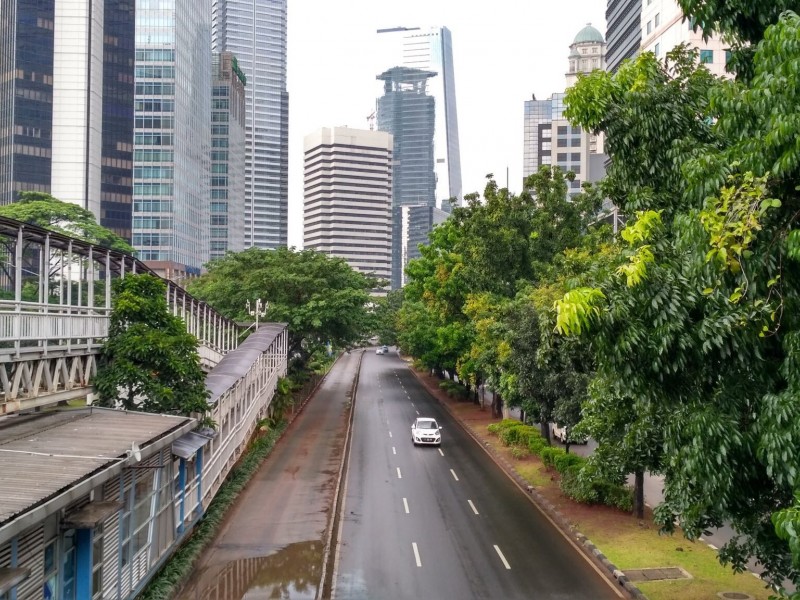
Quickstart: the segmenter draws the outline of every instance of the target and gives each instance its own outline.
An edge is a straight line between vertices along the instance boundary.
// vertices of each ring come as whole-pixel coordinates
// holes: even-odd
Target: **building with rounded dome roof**
[[[606,44],[603,36],[599,30],[594,27],[588,22],[576,35],[570,47],[569,62],[569,70],[566,76],[567,88],[575,84],[579,73],[587,74],[596,69],[605,69]]]

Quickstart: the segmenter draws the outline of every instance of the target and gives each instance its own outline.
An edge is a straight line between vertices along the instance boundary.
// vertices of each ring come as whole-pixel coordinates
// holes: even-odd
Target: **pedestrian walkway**
[[[260,597],[314,597],[320,579],[325,538],[342,452],[352,386],[358,368],[359,354],[351,353],[340,357],[307,404],[289,427],[270,455],[247,486],[229,514],[217,538],[201,558],[179,600],[240,600],[251,590]]]

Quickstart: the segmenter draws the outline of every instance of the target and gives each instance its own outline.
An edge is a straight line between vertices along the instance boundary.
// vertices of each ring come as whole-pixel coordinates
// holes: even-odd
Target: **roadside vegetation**
[[[538,423],[542,447],[533,451],[558,474],[565,494],[591,501],[607,493],[611,503],[644,519],[643,481],[646,471],[665,476],[664,501],[650,518],[662,533],[680,532],[690,543],[712,528],[729,523],[739,535],[718,551],[720,561],[739,573],[753,557],[765,568],[764,580],[779,590],[785,580],[800,584],[800,290],[800,145],[800,89],[791,83],[800,78],[800,19],[785,2],[679,0],[687,19],[731,41],[728,79],[712,76],[695,53],[681,46],[660,60],[645,52],[612,74],[599,71],[580,79],[566,97],[568,119],[593,135],[602,135],[611,160],[605,180],[567,198],[574,175],[546,166],[526,179],[519,195],[499,186],[490,175],[482,197],[474,194],[431,234],[430,243],[407,268],[408,282],[399,305],[388,303],[383,315],[402,351],[411,356],[427,371],[456,378],[476,403],[479,389],[491,390],[491,414],[499,418],[510,405],[522,408],[525,422]],[[552,421],[593,438],[599,446],[588,460],[567,459],[547,448]],[[531,429],[500,430],[519,457],[539,444]],[[617,234],[596,215],[603,201],[614,203],[626,225]],[[631,494],[623,487],[630,473],[635,481]]]

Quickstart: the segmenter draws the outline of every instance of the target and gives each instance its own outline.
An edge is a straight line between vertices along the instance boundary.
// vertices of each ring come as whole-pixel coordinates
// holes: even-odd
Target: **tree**
[[[166,300],[166,285],[162,280],[148,274],[130,275],[114,281],[112,311],[108,337],[99,356],[97,375],[94,382],[99,397],[96,403],[101,406],[170,414],[205,414],[209,409],[205,375],[200,367],[197,339],[187,331],[182,320],[169,312]]]
[[[64,202],[46,193],[38,192],[20,192],[18,201],[0,207],[0,215],[23,222],[32,224],[76,238],[98,246],[130,254],[135,254],[133,247],[115,233],[97,223],[95,216],[89,211],[76,204]]]
[[[789,544],[776,533],[772,515],[791,509],[800,481],[799,385],[800,317],[798,302],[800,239],[796,225],[800,207],[800,151],[797,147],[799,92],[790,82],[800,77],[800,18],[787,12],[775,22],[763,25],[763,39],[753,39],[749,69],[736,81],[713,80],[684,50],[672,53],[665,68],[646,55],[620,69],[619,74],[584,77],[568,95],[569,115],[589,130],[605,129],[613,160],[606,186],[630,219],[623,234],[625,246],[616,272],[596,279],[592,285],[572,287],[558,304],[560,330],[588,336],[597,352],[598,378],[588,411],[594,414],[593,435],[620,466],[660,470],[665,476],[665,500],[655,514],[664,531],[673,531],[679,519],[684,534],[694,539],[706,529],[729,522],[740,535],[720,550],[720,558],[741,571],[748,557],[755,556],[766,570],[764,579],[779,586],[785,577],[799,583],[798,563],[792,564]],[[699,2],[703,22],[724,27],[731,16],[718,2]],[[755,8],[765,3],[739,2],[756,10],[744,16],[769,14]],[[602,428],[602,422],[612,422],[617,433]]]
[[[311,250],[297,251],[285,248],[270,250],[252,248],[238,253],[230,253],[207,264],[208,272],[186,285],[190,293],[207,302],[224,315],[235,320],[251,320],[246,308],[248,300],[252,305],[257,298],[267,301],[268,308],[265,319],[288,323],[290,359],[304,365],[315,351],[330,343],[335,348],[345,348],[361,340],[366,333],[374,329],[374,319],[369,309],[371,301],[370,292],[379,282],[353,269],[342,259]]]

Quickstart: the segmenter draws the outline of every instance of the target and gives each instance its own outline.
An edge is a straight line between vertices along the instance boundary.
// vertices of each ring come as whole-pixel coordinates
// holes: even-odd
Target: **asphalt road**
[[[526,599],[547,600],[576,599],[599,600],[623,597],[621,592],[548,520],[424,389],[397,354],[375,355],[373,350],[364,356],[355,408],[352,443],[334,577],[335,600],[388,599]],[[413,447],[409,427],[416,416],[434,416],[443,427],[442,447]]]

